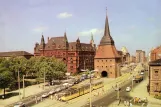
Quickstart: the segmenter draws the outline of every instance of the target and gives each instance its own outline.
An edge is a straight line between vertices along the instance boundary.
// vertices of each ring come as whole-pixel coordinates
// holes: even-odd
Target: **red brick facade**
[[[94,64],[95,48],[95,44],[92,43],[95,43],[91,41],[93,41],[93,37],[89,44],[85,43],[80,43],[79,37],[76,41],[77,42],[68,42],[67,37],[65,32],[64,36],[60,37],[56,37],[48,38],[48,42],[46,44],[44,38],[44,37],[42,34],[41,43],[39,44],[37,43],[35,44],[34,53],[35,56],[41,56],[54,57],[58,59],[63,60],[64,62],[67,66],[67,71],[71,73],[72,74],[79,72],[82,69],[94,69]]]
[[[158,47],[152,50],[150,56],[150,60],[153,61],[161,58],[161,46]]]
[[[95,58],[94,62],[95,60],[95,69],[97,69],[98,70],[97,75],[99,75],[103,77],[114,78],[118,78],[116,77],[120,76],[120,66],[119,68],[121,61],[121,57],[116,49],[114,41],[110,34],[109,26],[108,21],[108,17],[106,16],[105,26],[104,33],[104,34],[101,40],[99,46],[98,44],[98,48],[96,52]]]

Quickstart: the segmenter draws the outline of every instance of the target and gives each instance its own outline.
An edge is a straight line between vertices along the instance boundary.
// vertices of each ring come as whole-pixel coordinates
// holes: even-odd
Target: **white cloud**
[[[95,28],[93,29],[89,29],[91,30],[79,32],[79,36],[90,36],[92,32],[93,35],[102,35],[104,30],[102,29]]]
[[[49,27],[40,26],[35,28],[34,27],[33,31],[38,32],[43,32],[49,29],[47,28]]]
[[[59,18],[68,18],[74,16],[72,14],[65,12],[63,13],[61,13],[56,16]]]

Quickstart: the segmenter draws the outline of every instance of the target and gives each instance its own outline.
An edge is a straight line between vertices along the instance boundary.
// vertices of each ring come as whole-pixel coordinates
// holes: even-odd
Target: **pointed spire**
[[[94,41],[92,31],[91,33],[91,41]]]
[[[42,32],[41,42],[41,46],[42,44],[46,44],[45,43],[44,37]]]
[[[92,31],[91,33],[91,38],[90,43],[94,48],[94,41]]]
[[[114,45],[114,42],[110,34],[109,26],[107,12],[107,7],[106,9],[106,17],[105,24],[104,35],[101,40],[100,45]]]
[[[68,42],[68,40],[66,35],[66,31],[65,29],[64,35],[65,41]]]
[[[80,43],[80,40],[78,36],[78,39],[75,41]]]

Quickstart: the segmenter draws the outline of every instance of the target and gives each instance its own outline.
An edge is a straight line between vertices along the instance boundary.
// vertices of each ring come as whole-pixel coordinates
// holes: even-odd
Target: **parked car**
[[[57,92],[55,90],[51,90],[49,93],[51,96],[51,94],[55,94]]]
[[[144,72],[139,73],[142,75],[144,75]]]
[[[42,96],[42,98],[45,98],[49,96],[49,93],[44,93]]]
[[[15,107],[25,107],[25,103],[22,102],[18,102],[18,103],[13,106]]]
[[[126,92],[130,92],[131,90],[131,88],[130,87],[126,87]]]

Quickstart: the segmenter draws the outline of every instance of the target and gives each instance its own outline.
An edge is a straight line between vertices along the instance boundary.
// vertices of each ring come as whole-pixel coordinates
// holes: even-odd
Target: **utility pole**
[[[44,71],[44,85],[43,89],[45,89],[45,68]]]
[[[133,83],[134,75],[132,78],[132,92],[133,90]]]
[[[23,75],[23,98],[25,98],[25,83],[24,78],[25,80],[25,75]]]
[[[92,89],[91,76],[91,71],[89,71],[90,73],[90,107],[92,107]]]
[[[120,94],[120,90],[118,84],[117,85],[117,99],[119,99]]]
[[[19,94],[19,100],[21,100],[20,91],[20,80],[19,69],[18,71],[18,82]]]
[[[84,60],[84,71],[85,69],[85,58]]]

